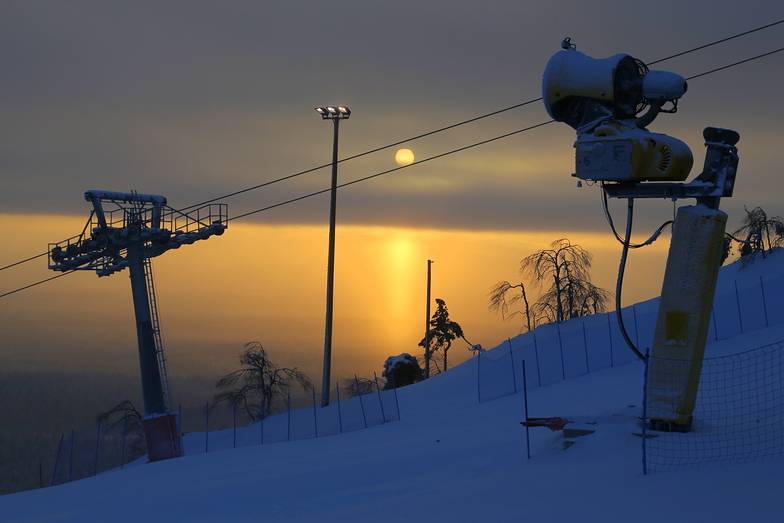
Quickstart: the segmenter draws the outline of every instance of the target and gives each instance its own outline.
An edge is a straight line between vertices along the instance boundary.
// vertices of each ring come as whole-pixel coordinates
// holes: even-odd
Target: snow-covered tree
[[[424,373],[416,357],[406,353],[395,356],[391,356],[384,362],[382,375],[386,380],[385,389],[397,388],[415,383],[424,379]]]

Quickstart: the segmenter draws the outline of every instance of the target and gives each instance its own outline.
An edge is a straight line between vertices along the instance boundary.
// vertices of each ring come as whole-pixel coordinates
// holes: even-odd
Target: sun
[[[412,151],[408,149],[401,149],[397,151],[395,156],[395,160],[398,165],[403,166],[409,165],[414,162],[414,155]]]

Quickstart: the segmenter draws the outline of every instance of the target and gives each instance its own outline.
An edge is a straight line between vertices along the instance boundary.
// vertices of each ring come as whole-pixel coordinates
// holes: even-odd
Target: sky
[[[351,119],[340,124],[339,157],[346,158],[540,97],[543,68],[565,37],[595,59],[623,53],[651,62],[784,19],[784,8],[778,2],[666,1],[652,5],[615,1],[542,3],[503,1],[477,2],[78,2],[11,1],[0,4],[0,66],[2,70],[0,161],[1,267],[35,255],[82,230],[90,209],[82,194],[92,189],[165,195],[173,208],[186,207],[330,163],[333,128],[312,109],[340,103],[351,107]],[[334,377],[379,373],[386,356],[415,351],[424,331],[426,262],[433,259],[433,297],[444,299],[471,342],[491,347],[520,332],[520,327],[487,311],[487,293],[498,280],[517,281],[519,260],[564,236],[594,253],[594,284],[614,291],[619,251],[605,224],[597,187],[575,187],[572,128],[553,123],[504,139],[402,169],[338,191]],[[323,346],[328,196],[320,195],[231,221],[226,234],[155,259],[156,280],[170,372],[182,375],[231,371],[243,344],[258,339],[286,366],[298,366],[318,379]],[[130,292],[125,273],[99,279],[94,274],[78,273],[0,299],[0,354],[6,365],[29,369],[52,367],[137,372]],[[777,191],[784,101],[770,88],[781,84],[783,52],[692,80],[676,114],[660,116],[649,128],[684,140],[694,152],[696,175],[704,157],[702,131],[708,125],[738,130],[741,160],[734,197],[722,203],[732,229],[739,227],[744,205],[783,215]],[[339,164],[341,183],[392,170],[396,151],[405,146],[420,160],[550,121],[540,101],[501,114]],[[784,46],[784,24],[654,65],[688,78]],[[229,216],[239,216],[329,187],[327,168],[228,198]],[[665,239],[632,257],[624,296],[636,301],[659,294],[667,248]],[[51,277],[43,257],[0,273],[0,294]],[[636,235],[644,238],[674,213],[671,201],[639,202]],[[456,362],[470,356],[463,346],[454,356]],[[612,202],[621,222],[623,203]]]

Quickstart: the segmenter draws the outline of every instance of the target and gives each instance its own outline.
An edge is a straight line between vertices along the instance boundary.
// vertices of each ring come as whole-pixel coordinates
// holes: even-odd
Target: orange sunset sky
[[[165,195],[173,208],[186,207],[329,163],[333,125],[320,119],[314,106],[347,104],[354,114],[340,126],[340,158],[346,158],[540,97],[543,68],[567,35],[585,53],[598,59],[625,52],[647,63],[783,19],[784,9],[778,2],[664,1],[655,5],[617,1],[565,2],[557,9],[536,1],[447,2],[427,2],[158,3],[4,2],[0,8],[0,52],[4,73],[0,134],[0,267],[26,259],[81,231],[91,210],[82,193],[92,189]],[[380,375],[385,358],[405,352],[416,354],[424,328],[427,259],[433,260],[433,298],[443,298],[472,343],[491,348],[520,333],[521,324],[489,313],[487,294],[500,279],[518,283],[519,260],[564,236],[594,254],[593,283],[614,292],[620,249],[604,220],[598,187],[576,187],[572,128],[555,123],[423,163],[419,163],[339,190],[333,378]],[[219,374],[232,370],[244,342],[260,340],[280,365],[300,367],[318,384],[322,363],[329,198],[323,194],[230,221],[227,234],[169,252],[153,261],[170,374]],[[138,373],[135,330],[127,271],[104,278],[83,271],[0,298],[0,360],[4,369]],[[780,194],[783,99],[771,89],[781,84],[783,52],[692,80],[676,114],[659,116],[649,129],[677,137],[692,147],[697,175],[704,159],[702,129],[710,125],[738,130],[741,159],[735,195],[722,203],[732,229],[739,227],[745,205],[784,215]],[[419,161],[550,120],[540,101],[504,113],[340,163],[340,182],[349,182],[394,168],[397,149],[409,148]],[[654,65],[689,78],[784,46],[784,25],[777,26]],[[323,169],[222,200],[232,218],[329,187],[330,170]],[[655,245],[632,253],[624,294],[625,305],[659,294],[670,235],[665,234]],[[0,272],[0,295],[55,275],[40,258]],[[643,240],[675,212],[672,201],[646,201],[638,204],[634,240]],[[450,352],[454,364],[471,356],[459,341]],[[620,228],[626,213],[622,202],[611,202]]]

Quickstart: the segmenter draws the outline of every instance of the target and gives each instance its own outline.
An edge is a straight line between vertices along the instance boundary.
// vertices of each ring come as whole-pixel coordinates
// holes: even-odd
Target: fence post
[[[538,351],[538,344],[535,331],[534,329],[533,334],[534,346],[536,363],[537,373],[538,386],[542,386],[541,378],[540,365]]]
[[[287,396],[287,442],[290,441],[291,433],[291,420],[290,393],[288,393]]]
[[[183,440],[184,434],[182,430],[182,405],[180,402],[178,405],[178,415],[177,422],[176,426],[177,434],[175,441],[179,441],[179,454],[175,457],[181,457],[185,455],[184,449],[185,445]]]
[[[100,421],[97,426],[96,439],[95,453],[94,470],[94,476],[98,475],[97,474],[98,466],[99,451],[100,435]]]
[[[564,380],[566,379],[565,374],[565,366],[563,349],[561,333],[560,326],[560,322],[557,322],[557,329],[559,345],[561,357],[562,369],[562,375]]]
[[[75,430],[73,427],[72,429],[70,445],[69,470],[69,482],[73,481],[72,476],[73,463],[74,445]]]
[[[760,286],[762,297],[763,308],[766,322],[766,327],[769,327],[769,322],[767,308],[766,300],[762,276],[760,276]]]
[[[124,467],[125,459],[125,448],[127,436],[127,424],[128,416],[126,412],[123,421],[123,434],[122,438],[121,459],[121,471]]]
[[[582,323],[583,336],[585,353],[586,363],[586,368],[588,373],[590,373],[590,365],[589,361],[588,348],[586,331],[584,319]]]
[[[380,392],[380,388],[378,384],[378,378],[376,373],[374,370],[374,381],[376,386],[378,398],[382,414],[383,423],[386,423],[386,418],[384,410],[383,403]]]
[[[610,351],[611,367],[614,367],[614,353],[613,348],[612,331],[610,318],[610,314],[608,311],[607,316],[607,320],[609,340]]]
[[[400,415],[398,399],[397,393],[397,389],[394,377],[394,374],[390,374],[390,378],[392,381],[392,388],[394,393],[395,403],[397,415],[397,420],[400,421]]]
[[[261,404],[260,427],[260,441],[263,446],[264,443],[264,421],[266,417],[265,405],[266,407],[264,396],[261,399]]]
[[[483,355],[482,353],[479,353],[477,363],[477,387],[478,403],[482,403],[481,396],[481,363]]]
[[[357,376],[355,374],[355,381],[359,398],[364,424],[366,429],[368,427],[367,422],[365,411],[359,384]]]
[[[205,410],[205,454],[208,453],[209,430],[209,414],[210,410],[209,406],[209,402],[207,400]]]
[[[646,445],[647,439],[647,396],[649,368],[650,348],[646,349],[646,357],[644,361],[645,366],[644,377],[643,406],[642,419],[642,429],[641,434],[642,438],[642,453],[643,475],[647,474],[647,454],[646,456],[647,449]]]
[[[513,382],[514,392],[515,394],[519,391],[517,391],[516,378],[514,368],[514,359],[512,347],[511,340],[512,339],[508,338],[509,350],[511,365],[510,369],[511,367]]]
[[[341,400],[340,399],[339,386],[339,382],[336,382],[336,394],[338,407],[338,411],[339,423],[340,433],[343,433],[342,421],[342,417],[340,404]]]
[[[740,328],[740,333],[743,334],[744,332],[742,317],[742,313],[739,298],[739,294],[737,280],[735,280],[734,283],[736,299],[736,303],[738,311],[738,317]]]
[[[524,408],[525,420],[527,423],[529,415],[528,408],[527,388],[526,367],[526,363],[524,359],[522,361],[523,382],[524,402]],[[529,429],[528,425],[525,425],[526,436],[527,452],[527,456],[530,460],[530,444]]]
[[[314,420],[314,428],[315,438],[318,438],[318,432],[317,413],[316,406],[315,389],[316,388],[312,387],[312,400],[313,404]]]
[[[53,471],[51,485],[49,486],[54,486],[54,483],[56,478],[56,474],[58,466],[60,455],[64,438],[64,434],[61,434],[60,443],[59,441],[57,455],[55,461],[54,469]]]

